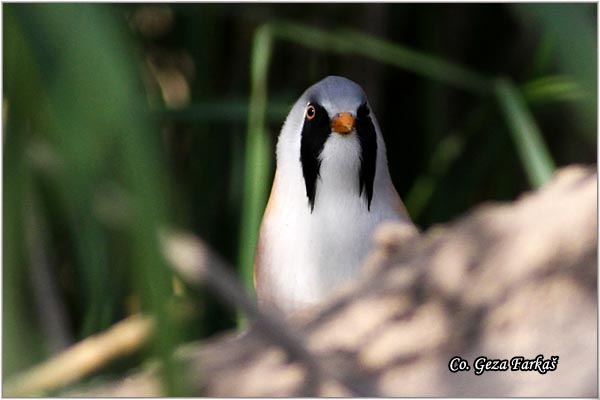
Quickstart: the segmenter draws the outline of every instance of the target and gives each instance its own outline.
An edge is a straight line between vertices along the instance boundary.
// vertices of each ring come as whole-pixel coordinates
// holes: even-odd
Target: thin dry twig
[[[153,332],[154,324],[154,318],[137,314],[116,324],[107,331],[89,337],[74,345],[65,351],[52,358],[9,380],[5,386],[4,395],[10,397],[21,397],[32,396],[49,391],[58,389],[76,381],[105,365],[109,362],[120,356],[134,352],[147,342]]]

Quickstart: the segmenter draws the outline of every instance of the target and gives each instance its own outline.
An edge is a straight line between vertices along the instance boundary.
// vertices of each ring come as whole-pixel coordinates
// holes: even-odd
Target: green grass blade
[[[585,93],[579,84],[568,76],[558,75],[546,76],[532,80],[523,85],[521,90],[525,99],[528,103],[542,104],[554,102],[573,101],[579,101],[585,99]]]
[[[583,96],[582,101],[576,104],[580,116],[574,121],[584,127],[580,131],[586,135],[586,139],[595,144],[597,135],[596,127],[597,119],[597,33],[597,5],[592,3],[580,3],[576,4],[556,3],[549,4],[515,3],[510,6],[522,20],[522,24],[538,28],[547,35],[551,36],[554,40],[552,53],[554,60],[561,71],[579,83]]]
[[[239,263],[240,273],[244,286],[253,293],[253,262],[256,243],[263,210],[266,202],[269,186],[268,177],[270,173],[272,157],[265,121],[267,101],[267,81],[269,65],[272,51],[272,34],[269,26],[264,26],[256,32],[251,57],[251,89],[248,119],[248,129],[245,159],[244,196],[241,219],[239,249]],[[244,320],[239,320],[240,325],[244,325]]]
[[[423,52],[417,51],[401,45],[358,32],[348,30],[335,32],[322,30],[313,27],[292,23],[282,22],[273,24],[273,32],[278,38],[298,43],[310,48],[335,52],[348,55],[359,55],[412,72],[419,75],[442,82],[456,88],[480,94],[488,93],[490,86],[487,79],[478,74],[460,66]]]
[[[540,131],[527,107],[521,94],[515,86],[509,81],[505,79],[500,79],[495,84],[495,93],[501,109],[506,120],[509,126],[509,130],[512,136],[529,181],[533,187],[537,188],[550,180],[555,169],[555,165],[544,142]]]

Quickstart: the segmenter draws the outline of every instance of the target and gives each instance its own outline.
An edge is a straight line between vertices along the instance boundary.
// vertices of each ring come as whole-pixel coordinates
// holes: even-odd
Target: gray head
[[[305,91],[299,100],[306,104],[311,103],[315,103],[319,104],[327,111],[330,118],[332,118],[336,115],[343,112],[355,113],[359,106],[367,103],[367,98],[362,88],[354,82],[346,78],[337,76],[328,76],[310,87]]]

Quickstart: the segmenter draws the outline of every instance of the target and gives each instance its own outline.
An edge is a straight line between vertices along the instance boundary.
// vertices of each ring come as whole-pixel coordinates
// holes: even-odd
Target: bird
[[[416,232],[417,230],[393,184],[389,171],[385,144],[378,123],[363,89],[354,81],[338,76],[328,76],[306,89],[292,107],[279,134],[276,147],[276,169],[270,194],[259,230],[254,262],[254,284],[259,307],[288,314],[320,302],[339,286],[359,276],[360,268],[371,248],[371,236],[378,225],[386,221],[399,223]]]

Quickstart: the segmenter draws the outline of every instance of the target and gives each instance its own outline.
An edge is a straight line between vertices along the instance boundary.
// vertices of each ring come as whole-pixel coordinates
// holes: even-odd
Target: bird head
[[[343,77],[329,76],[308,88],[295,103],[286,119],[279,138],[277,150],[277,165],[278,175],[291,184],[302,185],[308,200],[308,206],[312,212],[318,203],[319,187],[326,185],[330,192],[337,193],[348,192],[364,198],[366,210],[370,210],[378,167],[388,174],[385,147],[376,121],[364,92],[359,85]]]

